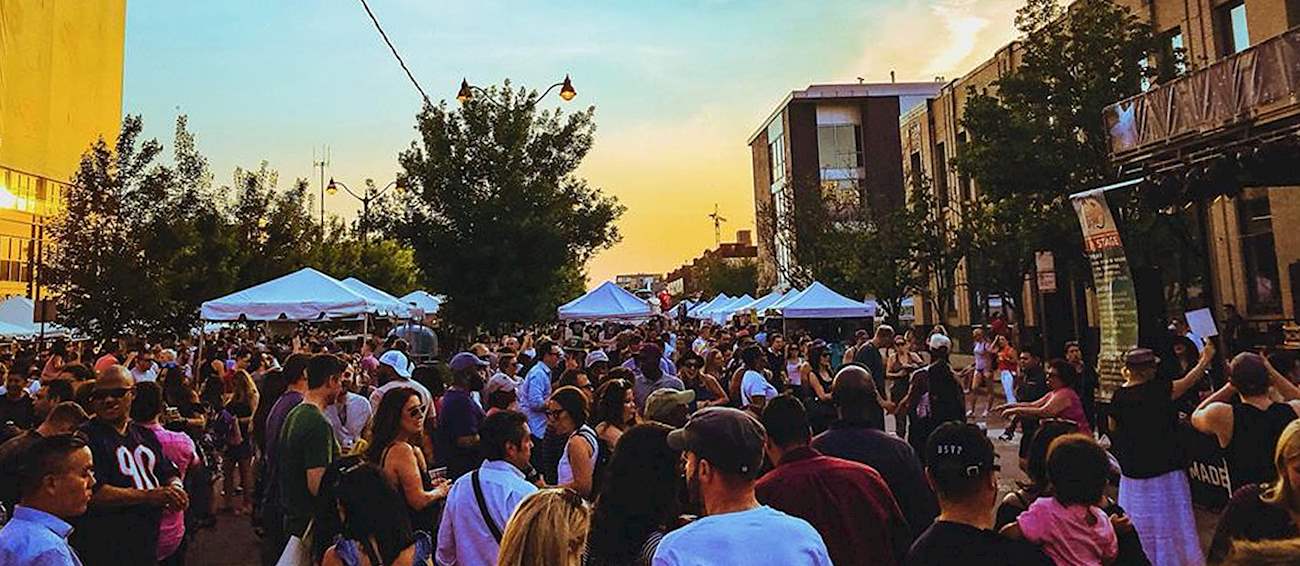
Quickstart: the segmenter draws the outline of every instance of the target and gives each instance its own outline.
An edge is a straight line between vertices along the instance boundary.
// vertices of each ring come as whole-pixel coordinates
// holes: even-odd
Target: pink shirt
[[[154,432],[162,448],[164,455],[178,469],[181,480],[183,480],[189,468],[200,464],[193,441],[188,435],[163,428],[160,424],[144,425]],[[185,531],[185,519],[183,510],[164,510],[160,524],[157,554],[159,560],[167,557],[174,553],[182,541]]]
[[[1054,497],[1041,497],[1035,501],[1018,517],[1017,522],[1026,540],[1041,546],[1044,552],[1059,566],[1095,566],[1115,560],[1118,553],[1118,540],[1110,520],[1097,506],[1084,507],[1076,505],[1062,506]],[[1089,524],[1089,516],[1093,517],[1093,524]]]
[[[1068,387],[1060,388],[1049,393],[1053,398],[1060,396],[1066,399],[1067,403],[1066,407],[1057,415],[1057,417],[1071,420],[1078,424],[1080,433],[1091,436],[1092,432],[1088,423],[1087,417],[1083,409],[1080,397],[1074,390]]]

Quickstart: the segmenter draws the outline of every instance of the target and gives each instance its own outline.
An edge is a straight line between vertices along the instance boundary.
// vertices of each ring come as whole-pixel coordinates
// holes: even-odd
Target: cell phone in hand
[[[430,479],[434,480],[445,479],[447,476],[447,467],[440,467],[429,470]]]

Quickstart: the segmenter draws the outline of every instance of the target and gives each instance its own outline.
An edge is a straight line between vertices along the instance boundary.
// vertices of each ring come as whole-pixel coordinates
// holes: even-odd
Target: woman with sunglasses
[[[678,362],[680,372],[679,376],[687,388],[695,391],[695,400],[691,409],[691,413],[698,409],[718,405],[726,405],[729,400],[727,393],[722,387],[715,376],[703,371],[704,365],[703,358],[691,351],[686,351]]]
[[[418,530],[433,531],[436,527],[437,503],[446,499],[450,483],[444,478],[432,479],[420,447],[426,409],[418,392],[412,388],[398,387],[385,393],[374,416],[371,441],[364,458],[380,468],[391,487],[402,496],[412,525]]]
[[[595,431],[586,424],[589,412],[589,402],[585,392],[573,386],[565,386],[557,389],[546,402],[547,432],[567,439],[557,469],[558,485],[575,491],[585,498],[592,497],[595,467],[599,454],[599,443]]]
[[[832,401],[831,386],[833,381],[832,364],[832,353],[825,342],[819,339],[812,342],[808,347],[807,361],[801,365],[799,372],[803,386],[800,397],[807,404],[809,420],[815,434],[825,431],[836,418],[836,409]]]
[[[609,446],[615,446],[625,431],[637,423],[637,414],[631,380],[615,378],[606,381],[596,392],[596,398],[592,420],[596,422],[594,430],[599,438]]]

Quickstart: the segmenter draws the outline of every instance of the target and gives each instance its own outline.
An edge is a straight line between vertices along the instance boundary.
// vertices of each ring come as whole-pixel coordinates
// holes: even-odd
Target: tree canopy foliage
[[[388,224],[392,234],[414,249],[414,259],[432,287],[447,297],[441,315],[462,328],[493,328],[554,318],[556,306],[579,295],[586,284],[583,266],[594,253],[617,242],[620,236],[615,223],[626,208],[574,173],[594,143],[594,107],[571,113],[537,110],[537,92],[512,88],[508,81],[459,107],[426,105],[417,117],[418,139],[399,157],[411,190],[406,207]]]
[[[65,197],[63,212],[49,226],[54,243],[40,281],[61,297],[61,321],[95,336],[108,337],[128,332],[155,335],[187,332],[196,325],[201,302],[310,266],[337,277],[356,276],[396,294],[410,291],[420,281],[411,251],[392,241],[369,242],[357,237],[336,219],[324,228],[314,219],[306,180],[299,180],[286,190],[278,188],[278,174],[263,162],[254,170],[236,169],[230,185],[216,186],[206,158],[200,152],[183,116],[177,119],[171,164],[161,162],[164,147],[156,140],[142,140],[143,120],[138,116],[126,116],[114,147],[99,139],[84,155]]]

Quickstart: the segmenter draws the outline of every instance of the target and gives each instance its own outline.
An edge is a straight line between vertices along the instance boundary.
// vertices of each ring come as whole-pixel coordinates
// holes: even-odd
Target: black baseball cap
[[[684,427],[671,431],[667,438],[669,446],[676,450],[693,452],[701,459],[724,471],[753,479],[757,477],[762,465],[766,431],[760,422],[748,413],[730,407],[709,407],[696,412],[689,419]]]
[[[932,474],[956,475],[962,477],[973,478],[1000,468],[995,464],[996,454],[992,443],[984,430],[973,424],[958,422],[949,422],[941,425],[930,435],[926,447],[926,462]]]

